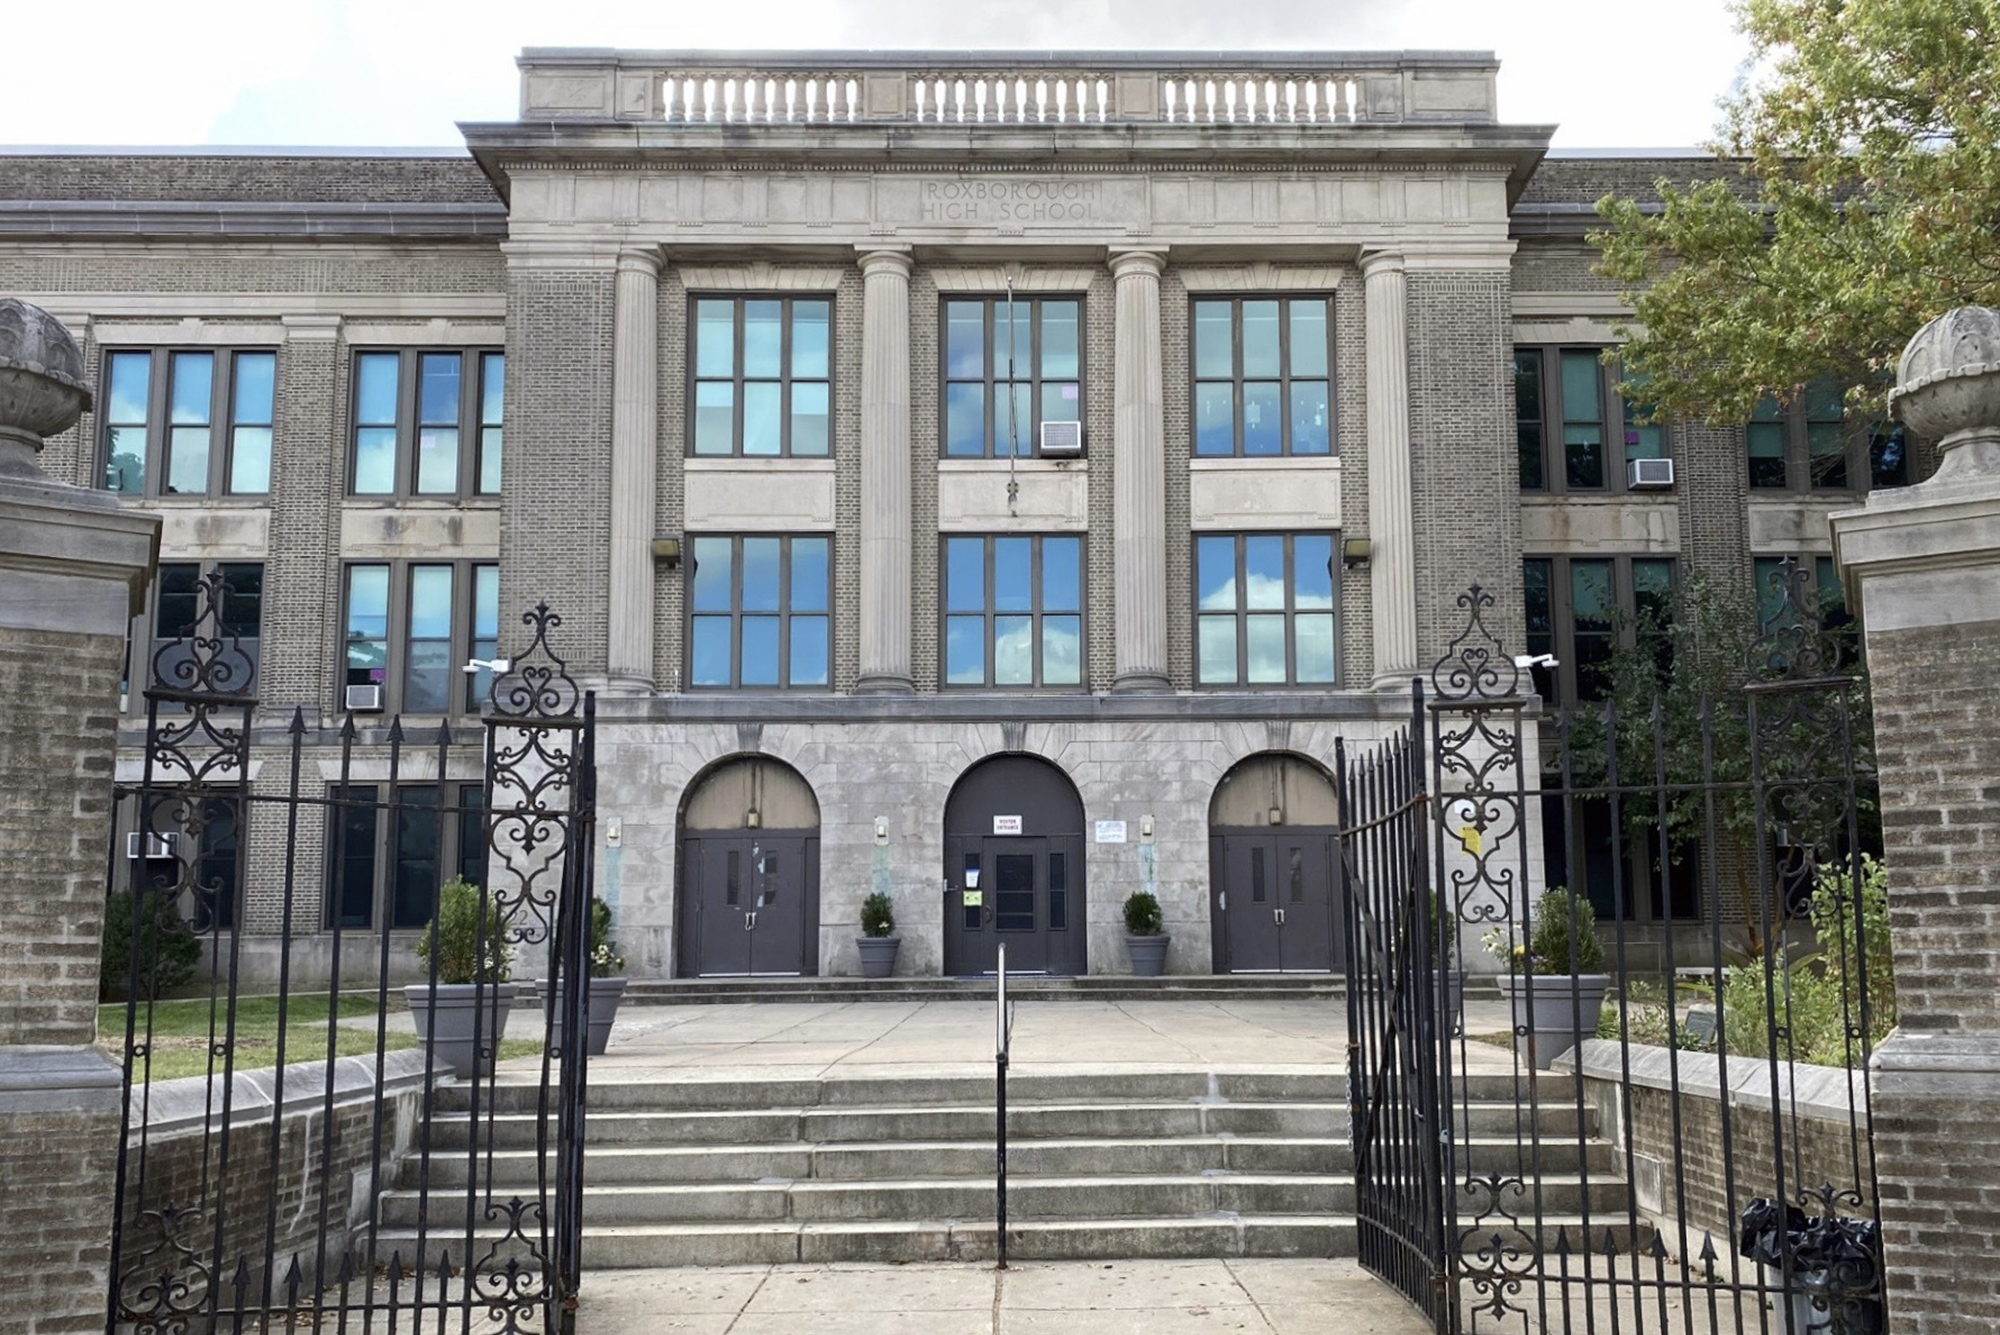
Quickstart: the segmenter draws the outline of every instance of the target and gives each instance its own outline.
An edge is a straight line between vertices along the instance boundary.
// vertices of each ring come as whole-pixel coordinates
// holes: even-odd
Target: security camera
[[[471,659],[463,666],[462,671],[470,676],[483,669],[489,669],[496,674],[503,675],[509,671],[511,664],[511,659],[502,657],[489,660]]]
[[[1533,669],[1538,667],[1552,669],[1558,666],[1558,660],[1554,655],[1545,653],[1532,655],[1515,655],[1512,660],[1516,669]]]

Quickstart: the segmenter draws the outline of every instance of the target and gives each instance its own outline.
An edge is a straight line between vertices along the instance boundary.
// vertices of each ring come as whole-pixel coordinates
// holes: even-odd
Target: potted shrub
[[[1125,901],[1123,911],[1126,934],[1125,938],[1133,974],[1142,977],[1155,977],[1162,975],[1170,937],[1163,933],[1162,913],[1157,897],[1144,891],[1135,891]]]
[[[868,895],[861,904],[860,917],[861,935],[856,942],[861,964],[862,976],[870,978],[884,978],[892,975],[900,941],[895,934],[895,922],[892,903],[887,893],[877,891]]]
[[[490,1076],[517,988],[510,980],[512,945],[505,938],[506,927],[501,910],[474,885],[456,876],[441,888],[436,916],[417,943],[416,953],[430,964],[435,981],[405,987],[406,1001],[415,1018],[417,1035],[431,1048],[438,1062],[463,1080],[475,1074]]]
[[[605,1051],[628,980],[622,974],[626,961],[617,952],[612,936],[613,914],[610,905],[601,898],[593,898],[590,913],[587,965],[589,982],[587,998],[587,1055],[602,1055]],[[562,987],[552,979],[541,979],[538,985],[544,1000],[560,1011]]]
[[[1555,1059],[1595,1032],[1610,978],[1601,972],[1603,948],[1596,929],[1595,910],[1586,898],[1557,887],[1547,890],[1533,908],[1526,942],[1509,943],[1506,924],[1487,934],[1484,944],[1508,966],[1498,983],[1512,1002],[1516,1048],[1537,1070],[1548,1069]]]

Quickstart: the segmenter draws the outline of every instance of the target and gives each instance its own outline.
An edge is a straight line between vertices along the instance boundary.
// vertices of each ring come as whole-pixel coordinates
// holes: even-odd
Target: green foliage
[[[1878,413],[1901,347],[1922,323],[1951,307],[2000,301],[2000,0],[1737,0],[1738,24],[1750,43],[1748,65],[1761,71],[1728,105],[1715,153],[1740,162],[1741,176],[1678,190],[1662,183],[1660,209],[1612,196],[1598,202],[1600,271],[1626,285],[1636,318],[1621,352],[1628,384],[1643,380],[1646,398],[1661,415],[1740,423],[1767,394],[1790,402],[1813,380],[1830,376],[1845,388],[1850,409]]]
[[[1710,1050],[1714,1045],[1691,1032],[1685,1020],[1692,1006],[1713,1007],[1713,989],[1705,984],[1676,980],[1671,995],[1673,1016],[1670,1020],[1669,993],[1666,987],[1640,979],[1625,980],[1620,995],[1608,997],[1599,1018],[1598,1038],[1657,1046],[1671,1046],[1690,1051]]]
[[[1163,921],[1159,902],[1154,895],[1141,891],[1136,891],[1128,896],[1122,907],[1126,931],[1130,936],[1149,937],[1162,934]]]
[[[174,897],[154,890],[142,890],[138,896],[137,935],[138,970],[135,983],[132,961],[135,938],[135,903],[133,894],[115,890],[107,899],[100,958],[100,1000],[123,996],[131,986],[137,997],[150,1000],[194,980],[202,949],[196,932],[179,913]]]
[[[887,938],[895,933],[895,921],[892,902],[888,894],[878,891],[870,894],[863,901],[860,914],[860,922],[863,935],[870,938]]]
[[[415,945],[418,958],[430,960],[435,938],[437,982],[448,984],[501,983],[511,978],[512,944],[505,937],[506,927],[500,906],[473,884],[455,876],[441,888],[436,918]]]
[[[612,938],[613,916],[610,905],[602,898],[594,897],[591,906],[588,970],[588,975],[593,978],[618,976],[625,967],[625,959],[616,952],[616,944]]]
[[[1545,891],[1536,904],[1528,944],[1528,971],[1537,974],[1592,974],[1602,971],[1603,947],[1596,929],[1595,909],[1587,898],[1557,886]]]

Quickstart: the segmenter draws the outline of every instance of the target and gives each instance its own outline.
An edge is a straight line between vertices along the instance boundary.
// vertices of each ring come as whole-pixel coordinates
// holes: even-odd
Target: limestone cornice
[[[1017,292],[1074,292],[1086,290],[1101,272],[1095,268],[1014,263],[1005,265],[939,265],[925,270],[938,291],[946,293],[1002,292],[1007,290],[1009,277],[1013,277],[1013,290]]]
[[[831,265],[796,265],[764,260],[737,264],[675,264],[673,271],[688,291],[807,291],[822,292],[835,290],[851,270]]]
[[[505,293],[446,293],[128,292],[24,292],[21,297],[60,314],[73,331],[85,320],[97,326],[110,322],[219,321],[282,322],[292,338],[304,337],[314,321],[331,321],[336,328],[342,319],[501,320],[505,317]]]
[[[1840,511],[1829,516],[1835,556],[1852,606],[1861,612],[1868,634],[1966,622],[2000,620],[2000,560],[1994,553],[1993,534],[2000,529],[2000,477],[1950,482],[1934,478],[1925,484],[1872,493],[1864,508]],[[1870,591],[1879,584],[1889,588],[1891,596],[1870,598]]]
[[[1217,160],[1176,162],[1122,161],[1076,161],[1054,157],[995,162],[963,157],[943,157],[929,160],[827,161],[802,154],[795,160],[772,161],[694,157],[651,157],[641,160],[594,158],[535,158],[503,160],[494,166],[509,173],[590,174],[615,173],[654,174],[691,172],[723,175],[814,174],[924,175],[977,172],[983,175],[1059,176],[1152,175],[1183,177],[1191,175],[1347,175],[1436,177],[1442,175],[1505,177],[1511,174],[1510,164],[1480,161],[1388,161],[1366,158],[1350,161],[1318,161],[1300,157],[1268,161]]]
[[[1305,291],[1333,290],[1340,285],[1343,267],[1329,264],[1319,265],[1290,264],[1276,261],[1257,261],[1248,264],[1176,266],[1175,271],[1185,289],[1191,292],[1266,291],[1278,290]]]
[[[540,236],[503,242],[500,247],[510,269],[571,270],[600,270],[610,274],[617,267],[620,255],[631,248],[631,243],[617,237],[592,235],[584,237],[564,236]]]

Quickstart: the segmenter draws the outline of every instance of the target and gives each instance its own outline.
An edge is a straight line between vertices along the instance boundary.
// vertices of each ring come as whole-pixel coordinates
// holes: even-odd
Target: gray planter
[[[1147,936],[1135,936],[1127,934],[1125,938],[1134,977],[1156,977],[1162,975],[1170,939],[1169,935]]]
[[[491,1077],[495,1058],[519,986],[514,983],[491,984],[418,984],[405,987],[406,1002],[414,1017],[417,1035],[433,1052],[438,1069],[448,1069],[460,1079],[470,1079],[476,1071],[482,1077]],[[480,1059],[477,1047],[484,1047],[488,1055]]]
[[[855,939],[860,959],[862,976],[868,978],[886,978],[893,974],[900,938],[896,936],[878,937],[864,937]]]
[[[593,1056],[604,1054],[628,980],[624,976],[589,979],[587,1010],[587,1054]],[[543,979],[537,982],[541,995],[556,1007],[560,1006],[561,989],[553,987],[551,980]]]
[[[1516,1052],[1537,1070],[1547,1070],[1557,1057],[1575,1047],[1582,1038],[1593,1036],[1610,980],[1608,975],[1578,975],[1526,976],[1508,974],[1498,977],[1501,992],[1512,999]]]
[[[1462,1018],[1463,995],[1467,971],[1460,969],[1444,972],[1440,977],[1438,1023],[1448,1032],[1454,1032],[1459,1028]]]

